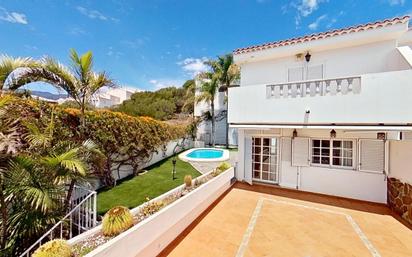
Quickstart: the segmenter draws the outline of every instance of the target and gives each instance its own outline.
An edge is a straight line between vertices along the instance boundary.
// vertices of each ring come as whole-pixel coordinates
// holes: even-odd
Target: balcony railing
[[[361,77],[346,77],[344,78],[325,79],[319,80],[312,80],[295,82],[291,82],[279,84],[269,85],[266,86],[266,92],[267,98],[283,98],[310,97],[318,96],[335,95],[342,94],[340,95],[355,94],[359,94],[361,91]]]

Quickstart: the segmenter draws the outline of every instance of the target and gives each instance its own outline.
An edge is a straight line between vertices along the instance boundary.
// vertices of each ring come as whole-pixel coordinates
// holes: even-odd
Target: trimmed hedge
[[[115,182],[111,175],[112,167],[127,164],[132,166],[135,172],[139,171],[140,166],[151,157],[153,153],[165,146],[170,141],[182,138],[187,136],[187,127],[179,125],[172,125],[147,117],[134,117],[122,113],[105,110],[86,111],[85,116],[86,123],[84,129],[80,125],[80,112],[78,109],[66,108],[36,100],[12,97],[12,101],[7,105],[7,110],[10,115],[14,115],[19,122],[33,122],[42,128],[46,127],[49,123],[53,112],[54,128],[54,145],[62,141],[67,141],[79,144],[86,139],[90,139],[98,145],[100,150],[105,157],[105,161],[91,168],[94,174],[101,178],[105,185],[111,185]],[[25,129],[23,125],[20,129]]]

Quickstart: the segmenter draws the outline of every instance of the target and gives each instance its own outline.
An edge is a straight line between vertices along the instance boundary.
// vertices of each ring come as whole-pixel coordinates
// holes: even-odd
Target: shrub
[[[187,136],[187,127],[183,125],[173,125],[162,122],[149,117],[135,117],[122,113],[105,110],[98,110],[86,111],[85,116],[86,122],[82,137],[80,129],[80,111],[76,109],[53,105],[32,99],[27,100],[11,96],[8,111],[11,117],[19,117],[18,122],[31,122],[35,124],[42,130],[50,123],[51,112],[54,112],[54,124],[55,130],[54,135],[55,141],[51,142],[51,145],[55,145],[62,141],[68,141],[81,144],[85,138],[89,139],[96,143],[99,149],[105,157],[105,161],[97,162],[96,167],[90,167],[93,174],[100,178],[104,185],[114,185],[114,179],[112,175],[119,165],[131,165],[136,173],[141,168],[141,164],[149,160],[153,153],[162,148],[167,142]]]
[[[56,240],[52,240],[41,246],[36,250],[32,256],[35,257],[71,257],[73,253],[70,246],[65,240],[58,239]]]
[[[192,185],[192,176],[190,175],[186,175],[184,178],[184,182],[186,187],[191,187]]]
[[[120,206],[116,206],[109,210],[104,216],[102,222],[102,231],[105,236],[113,236],[117,235],[126,230],[132,226],[133,226],[133,217],[130,211],[127,207]]]
[[[230,163],[224,162],[222,163],[217,167],[215,169],[212,173],[212,176],[217,176],[231,167]]]

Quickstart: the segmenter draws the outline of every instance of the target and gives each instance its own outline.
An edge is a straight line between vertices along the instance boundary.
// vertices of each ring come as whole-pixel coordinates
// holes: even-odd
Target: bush
[[[231,167],[230,163],[224,162],[222,163],[217,167],[215,169],[212,173],[212,176],[217,176]]]
[[[116,206],[118,207],[114,207],[107,212],[104,216],[102,222],[102,231],[105,236],[113,236],[117,235],[133,226],[133,217],[128,208],[121,206]]]
[[[152,201],[151,203],[147,197],[148,202],[143,206],[140,212],[140,215],[143,217],[147,217],[155,213],[165,206],[167,204],[163,201]]]
[[[81,144],[85,138],[92,140],[103,154],[106,160],[97,162],[97,167],[90,167],[93,175],[99,177],[104,185],[110,186],[114,185],[114,179],[111,174],[116,169],[118,165],[131,165],[136,173],[141,169],[141,164],[150,159],[151,155],[163,147],[164,145],[173,140],[185,137],[187,134],[187,130],[186,126],[178,125],[171,125],[154,119],[149,117],[135,117],[122,113],[105,110],[86,111],[85,116],[85,127],[82,134],[80,123],[80,110],[71,108],[65,108],[61,106],[56,106],[40,101],[32,99],[28,100],[10,96],[11,100],[8,109],[10,116],[18,117],[20,122],[34,123],[43,131],[50,121],[52,111],[54,115],[54,135],[55,141],[50,144],[55,145],[62,141],[69,141],[75,143]],[[21,126],[23,130],[25,126]]]
[[[187,187],[191,187],[192,185],[192,176],[190,175],[186,175],[184,178],[184,182],[186,186]]]
[[[73,254],[70,245],[64,240],[59,239],[55,240],[52,240],[41,246],[34,252],[32,256],[35,257],[71,257]]]

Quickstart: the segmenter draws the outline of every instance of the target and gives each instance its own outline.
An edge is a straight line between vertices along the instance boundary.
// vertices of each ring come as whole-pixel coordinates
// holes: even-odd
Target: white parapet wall
[[[234,176],[234,168],[232,167],[218,176],[212,179],[166,207],[108,242],[100,246],[84,257],[110,257],[117,256],[126,257],[149,256],[155,256],[159,254],[193,222],[203,212],[231,186],[231,181]],[[93,230],[74,238],[69,241],[69,244],[73,245],[100,231],[101,227],[99,226]],[[176,192],[177,189],[174,189],[153,200],[165,197]],[[140,206],[132,210],[135,214],[141,207]]]

